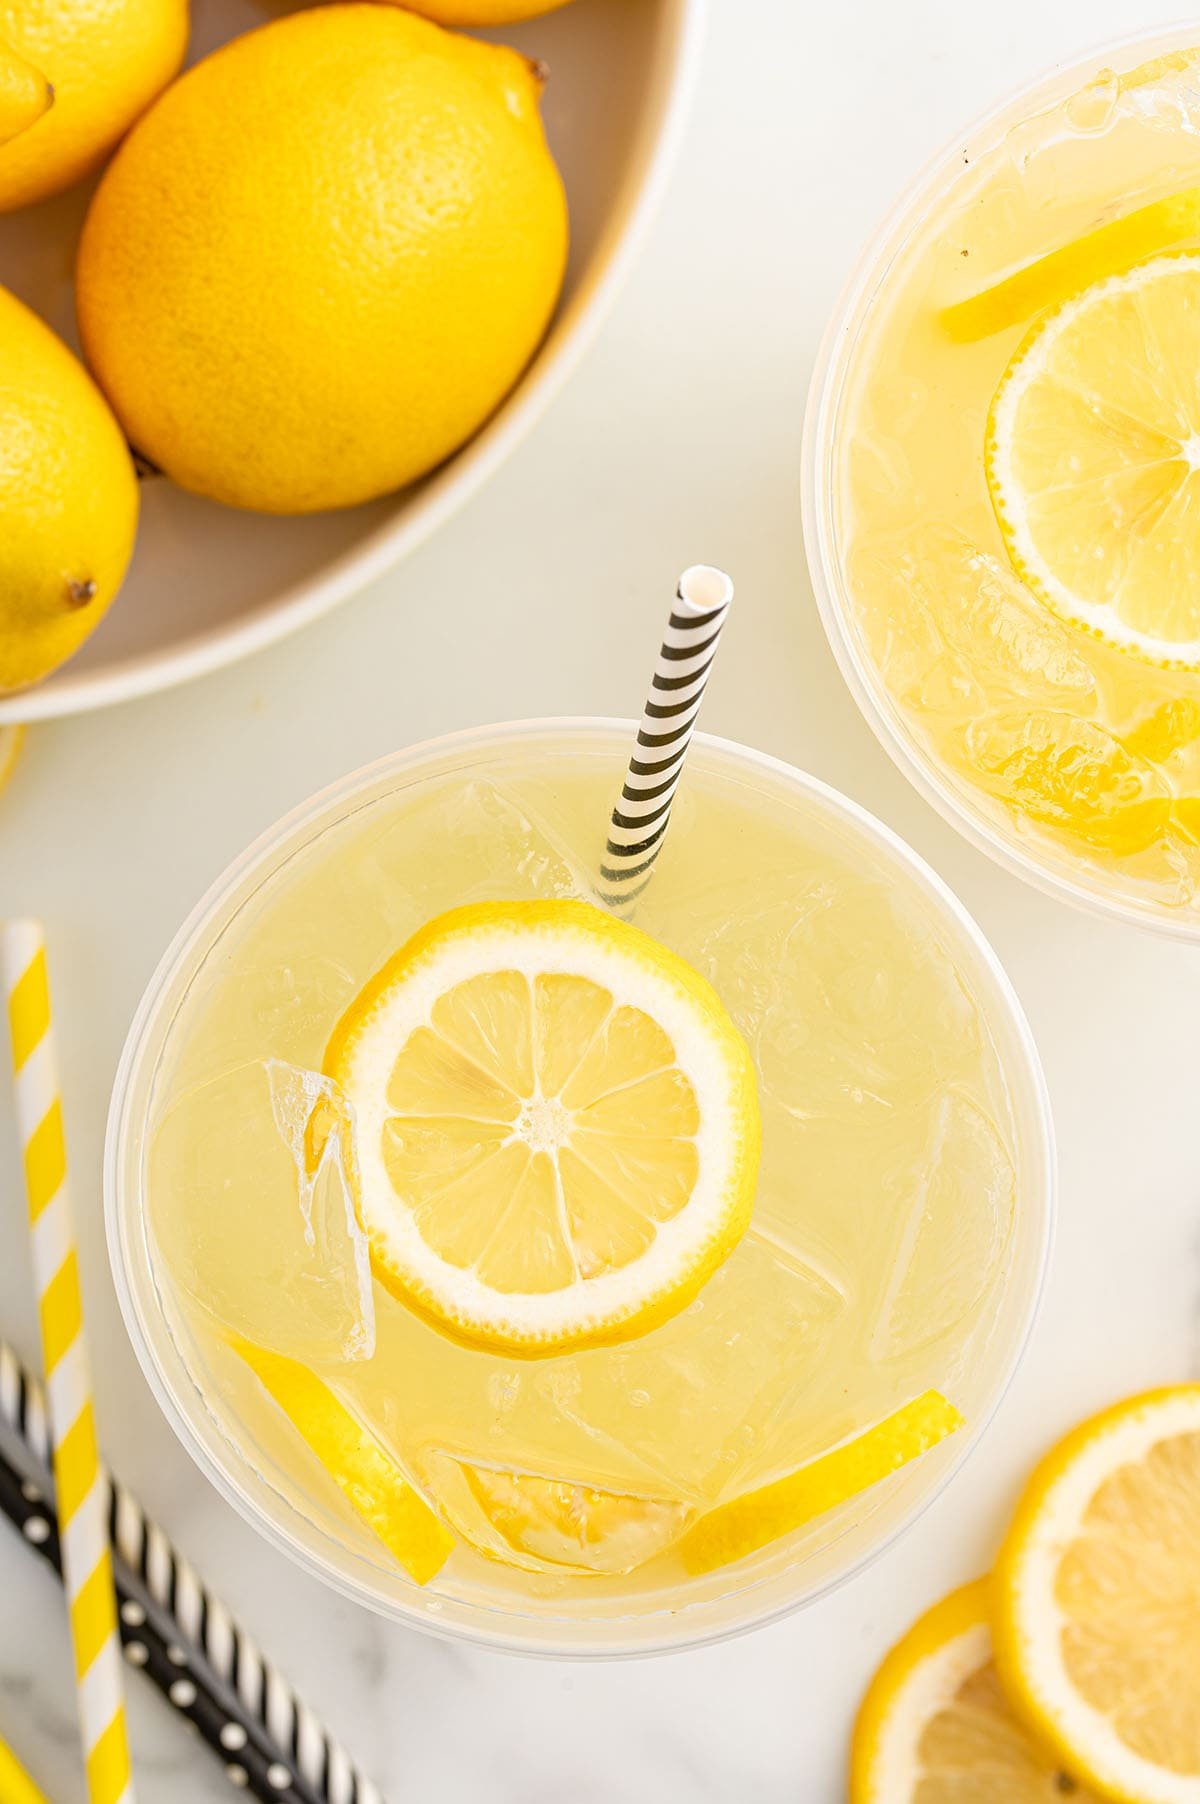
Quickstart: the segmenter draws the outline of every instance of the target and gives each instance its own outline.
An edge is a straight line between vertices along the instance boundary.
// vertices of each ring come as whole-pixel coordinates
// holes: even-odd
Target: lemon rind
[[[931,1717],[952,1704],[962,1684],[992,1658],[989,1578],[981,1578],[956,1589],[925,1612],[893,1647],[879,1667],[861,1703],[852,1736],[848,1804],[902,1804],[913,1796],[919,1775],[918,1752],[921,1736]]]
[[[691,1302],[747,1229],[753,1205],[761,1132],[754,1070],[747,1048],[705,978],[643,934],[582,901],[471,904],[442,915],[422,929],[369,982],[338,1025],[327,1048],[324,1069],[347,1093],[356,1112],[363,1214],[374,1268],[383,1285],[426,1319],[468,1344],[530,1357],[622,1342],[667,1319]],[[521,970],[527,976],[556,972],[588,977],[608,988],[618,1006],[626,999],[651,1012],[675,1045],[677,1065],[691,1081],[701,1105],[700,1174],[690,1199],[676,1217],[659,1224],[653,1244],[632,1264],[555,1292],[500,1293],[436,1255],[398,1205],[382,1223],[369,1199],[391,1194],[379,1151],[387,1109],[381,1072],[362,1070],[363,1047],[397,1048],[451,983],[497,968]],[[636,993],[629,991],[631,956],[641,980]]]
[[[1128,627],[1108,604],[1088,602],[1075,595],[1047,567],[1014,500],[1020,491],[1011,466],[1011,451],[1016,410],[1031,381],[1043,373],[1060,331],[1088,308],[1118,293],[1135,293],[1157,269],[1187,265],[1200,274],[1200,252],[1159,254],[1122,272],[1104,278],[1058,304],[1036,322],[1008,362],[989,409],[985,440],[985,474],[994,512],[1013,568],[1026,587],[1059,619],[1116,650],[1133,654],[1156,668],[1190,670],[1200,669],[1200,637],[1184,641],[1160,639]]]
[[[1061,1653],[1061,1633],[1067,1619],[1056,1602],[1054,1580],[1061,1548],[1078,1529],[1093,1494],[1118,1466],[1138,1461],[1157,1443],[1176,1434],[1200,1432],[1200,1384],[1159,1388],[1124,1401],[1080,1424],[1046,1455],[1032,1474],[1015,1512],[996,1564],[993,1597],[993,1636],[996,1664],[1006,1691],[1038,1733],[1073,1773],[1115,1804],[1196,1804],[1200,1797],[1200,1775],[1175,1774],[1146,1760],[1121,1740],[1106,1717],[1078,1695],[1071,1683]]]

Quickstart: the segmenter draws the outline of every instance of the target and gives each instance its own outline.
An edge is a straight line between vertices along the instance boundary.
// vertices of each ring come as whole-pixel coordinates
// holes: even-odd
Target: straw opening
[[[733,597],[733,583],[726,573],[712,566],[697,564],[685,570],[679,580],[678,598],[692,613],[705,613],[727,606]]]

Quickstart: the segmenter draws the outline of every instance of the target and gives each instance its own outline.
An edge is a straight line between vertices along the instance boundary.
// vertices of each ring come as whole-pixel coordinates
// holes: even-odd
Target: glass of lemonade
[[[864,713],[895,760],[945,816],[1000,861],[1052,891],[1185,937],[1200,936],[1200,295],[1200,23],[1103,50],[1027,88],[954,141],[894,213],[866,255],[834,317],[813,380],[806,431],[806,534],[817,597],[836,656]]]
[[[771,1618],[844,1578],[899,1532],[950,1475],[996,1406],[1028,1332],[1046,1258],[1052,1203],[1052,1145],[1044,1083],[1024,1018],[993,953],[942,882],[886,829],[846,799],[776,760],[701,734],[693,743],[662,852],[631,929],[587,905],[634,729],[624,722],[563,720],[490,727],[408,750],[349,778],[278,824],[224,876],[183,929],[142,1001],[116,1082],[105,1175],[109,1231],[122,1307],[148,1378],[185,1445],[224,1495],[275,1544],[354,1597],[419,1626],[531,1652],[601,1655],[689,1645]],[[743,1050],[761,1122],[761,1160],[737,1234],[666,1308],[580,1343],[513,1346],[461,1328],[382,1270],[371,1220],[373,1183],[462,1282],[483,1276],[517,1314],[510,1290],[585,1289],[600,1260],[628,1275],[666,1239],[679,1158],[700,1156],[679,1041],[581,1101],[577,1050],[551,1083],[552,992],[520,973],[463,1027],[463,980],[399,1033],[384,1124],[351,1111],[330,1072],[363,996],[387,998],[398,947],[438,932],[448,909],[489,921],[535,905],[673,967]],[[537,1105],[456,1102],[452,1124],[433,1094],[489,1096],[513,1012],[532,1024]],[[598,1253],[575,1232],[579,1171],[566,1154],[589,1109],[618,1137],[589,1156],[611,1234]],[[551,1134],[560,1164],[560,1213],[549,1226],[509,1210],[505,1158],[532,1173]],[[935,1393],[962,1427],[889,1444]],[[633,1034],[601,1009],[607,1058]],[[575,1248],[573,1280],[552,1273],[565,1241]]]

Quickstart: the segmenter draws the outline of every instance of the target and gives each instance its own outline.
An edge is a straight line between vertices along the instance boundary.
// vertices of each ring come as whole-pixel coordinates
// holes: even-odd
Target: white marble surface
[[[33,734],[24,768],[0,805],[0,908],[42,912],[53,940],[103,1437],[112,1461],[381,1782],[392,1803],[552,1804],[830,1804],[841,1796],[849,1718],[870,1668],[915,1611],[984,1565],[1013,1490],[1037,1449],[1086,1410],[1135,1387],[1200,1372],[1200,1151],[1195,1101],[1200,959],[1191,951],[1079,916],[1025,889],[954,837],[891,769],[841,687],[811,604],[799,524],[797,461],[804,391],[818,332],[856,249],[900,181],[978,107],[1051,58],[1146,22],[1132,0],[1011,0],[992,8],[945,0],[862,0],[840,7],[780,0],[717,0],[701,95],[681,165],[647,254],[594,353],[529,445],[437,541],[352,604],[298,639],[193,688]],[[706,724],[812,768],[885,816],[945,873],[992,937],[1026,1004],[1047,1065],[1061,1142],[1062,1207],[1051,1281],[1031,1349],[998,1419],[966,1470],[888,1559],[806,1615],[713,1650],[628,1665],[536,1664],[443,1644],[385,1625],[302,1577],[240,1523],[199,1477],[153,1406],[119,1324],[103,1243],[97,1178],[107,1093],[127,1021],[161,948],[202,888],[255,832],[318,785],[395,745],[465,724],[528,713],[634,711],[668,582],[698,556],[737,573],[740,613],[711,689]],[[58,1804],[81,1804],[66,1637],[54,1585],[0,1524],[0,1725]],[[218,1770],[135,1681],[133,1732],[142,1803],[212,1804],[231,1796]],[[11,1125],[0,1109],[0,1326],[32,1358],[35,1342]]]

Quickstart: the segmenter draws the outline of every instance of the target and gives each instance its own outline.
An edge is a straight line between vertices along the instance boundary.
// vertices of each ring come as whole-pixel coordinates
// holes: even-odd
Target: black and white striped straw
[[[376,1786],[356,1769],[345,1752],[143,1510],[132,1494],[109,1474],[111,1538],[126,1658],[141,1666],[182,1716],[187,1716],[223,1762],[232,1784],[283,1804],[385,1804]],[[27,1539],[53,1563],[57,1531],[49,1501],[52,1447],[44,1396],[38,1383],[8,1344],[0,1340],[0,1426],[19,1442],[37,1470],[40,1485],[25,1487],[26,1516],[37,1521],[33,1529],[5,1506]],[[159,1683],[163,1649],[168,1682]]]
[[[596,893],[601,903],[626,918],[650,881],[669,823],[670,813],[733,592],[732,579],[712,566],[694,565],[681,575],[621,792],[613,811]]]

